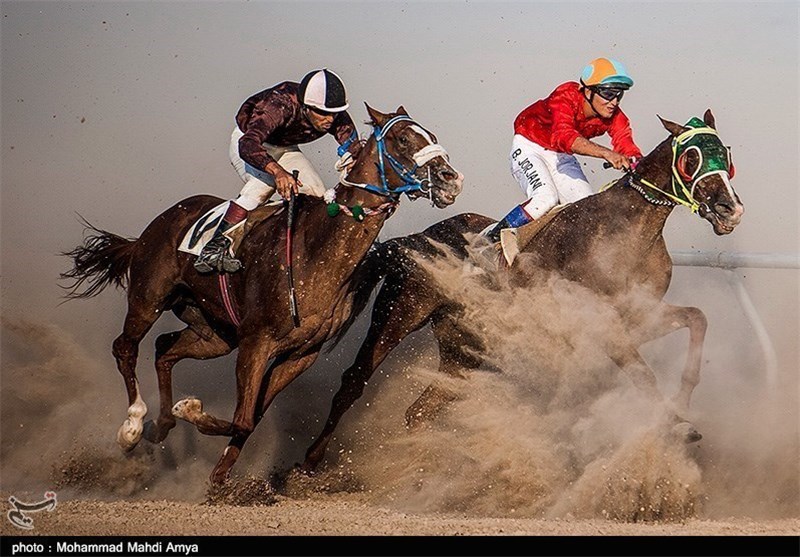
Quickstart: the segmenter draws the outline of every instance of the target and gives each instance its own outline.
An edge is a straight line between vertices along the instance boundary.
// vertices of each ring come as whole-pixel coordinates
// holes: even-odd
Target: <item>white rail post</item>
[[[800,268],[800,255],[794,254],[760,253],[700,252],[675,251],[671,255],[674,265],[683,266],[700,266],[724,269],[729,282],[736,292],[740,304],[755,332],[765,360],[767,383],[772,390],[777,387],[778,368],[776,351],[766,328],[763,323],[741,279],[733,270],[740,268],[756,268],[795,269]]]

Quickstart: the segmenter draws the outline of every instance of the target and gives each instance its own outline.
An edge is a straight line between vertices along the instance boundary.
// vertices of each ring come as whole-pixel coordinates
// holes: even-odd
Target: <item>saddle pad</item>
[[[178,250],[189,254],[199,255],[203,247],[212,237],[232,201],[225,201],[202,215],[188,230],[180,244]],[[249,220],[251,225],[255,222],[262,220],[261,218],[253,218],[263,213],[267,215],[274,214],[274,210],[282,205],[282,200],[275,200],[262,205],[250,213],[250,217],[227,230],[224,234],[233,241],[232,249],[234,253],[242,239],[245,225]],[[270,209],[264,212],[260,209]]]
[[[228,208],[230,201],[225,201],[204,214],[199,220],[190,227],[178,248],[179,251],[199,255],[203,247],[212,237]]]

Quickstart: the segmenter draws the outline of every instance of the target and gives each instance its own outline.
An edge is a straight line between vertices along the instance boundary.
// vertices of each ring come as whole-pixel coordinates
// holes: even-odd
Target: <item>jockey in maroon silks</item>
[[[632,86],[633,82],[623,65],[614,60],[599,57],[584,68],[579,82],[567,82],[559,86],[546,98],[535,102],[520,113],[514,121],[514,136],[509,160],[513,176],[527,196],[527,200],[513,209],[499,222],[482,233],[493,242],[499,241],[501,229],[519,227],[541,217],[558,204],[570,203],[591,195],[592,190],[574,154],[580,154],[604,159],[617,169],[629,168],[634,160],[643,156],[633,139],[629,120],[619,107],[624,92]],[[606,133],[610,134],[613,150],[589,140]]]
[[[349,106],[343,81],[327,68],[309,72],[300,82],[285,81],[252,96],[243,103],[236,116],[236,126],[231,134],[230,161],[245,184],[238,196],[232,200],[212,239],[204,247],[193,265],[200,272],[235,272],[241,268],[241,263],[230,252],[232,242],[225,232],[244,221],[252,210],[269,199],[276,192],[286,200],[293,192],[322,197],[325,191],[322,179],[298,146],[316,140],[327,134],[332,134],[342,148],[343,160],[352,161],[361,149],[354,123],[347,112]],[[292,171],[299,171],[296,184]]]

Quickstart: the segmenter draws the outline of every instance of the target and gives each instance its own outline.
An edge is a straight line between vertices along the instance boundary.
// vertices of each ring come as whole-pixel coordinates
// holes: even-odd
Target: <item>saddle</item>
[[[213,236],[216,229],[226,212],[231,201],[225,201],[204,214],[189,228],[179,246],[177,250],[195,255],[199,255],[205,245]],[[274,200],[266,203],[249,212],[247,219],[225,231],[224,235],[231,240],[231,252],[236,253],[242,240],[253,227],[283,210],[284,205],[282,200]]]

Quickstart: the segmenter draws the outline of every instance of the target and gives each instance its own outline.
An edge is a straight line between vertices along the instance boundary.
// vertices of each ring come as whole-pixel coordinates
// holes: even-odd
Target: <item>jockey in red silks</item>
[[[241,268],[241,263],[230,254],[231,240],[224,233],[245,220],[251,211],[277,193],[286,200],[293,192],[322,197],[326,191],[322,179],[298,146],[315,140],[327,134],[332,134],[340,145],[339,152],[343,164],[351,164],[362,147],[353,122],[347,111],[349,106],[344,85],[340,77],[326,68],[309,72],[300,82],[286,81],[253,95],[242,104],[236,116],[236,126],[232,132],[229,155],[231,162],[244,184],[238,196],[230,204],[212,239],[204,247],[193,265],[200,272],[235,272]],[[296,184],[291,173],[295,170],[299,172]]]
[[[574,154],[580,154],[604,159],[617,169],[629,168],[642,154],[633,139],[629,120],[619,107],[623,94],[634,84],[624,66],[616,60],[598,58],[584,68],[579,82],[567,82],[559,86],[546,98],[535,102],[520,113],[514,121],[514,135],[510,157],[511,173],[527,196],[527,200],[513,209],[501,221],[484,231],[483,235],[493,242],[499,241],[501,229],[519,227],[541,217],[558,204],[570,203],[591,195],[592,190]],[[606,133],[610,134],[613,150],[589,140]]]

